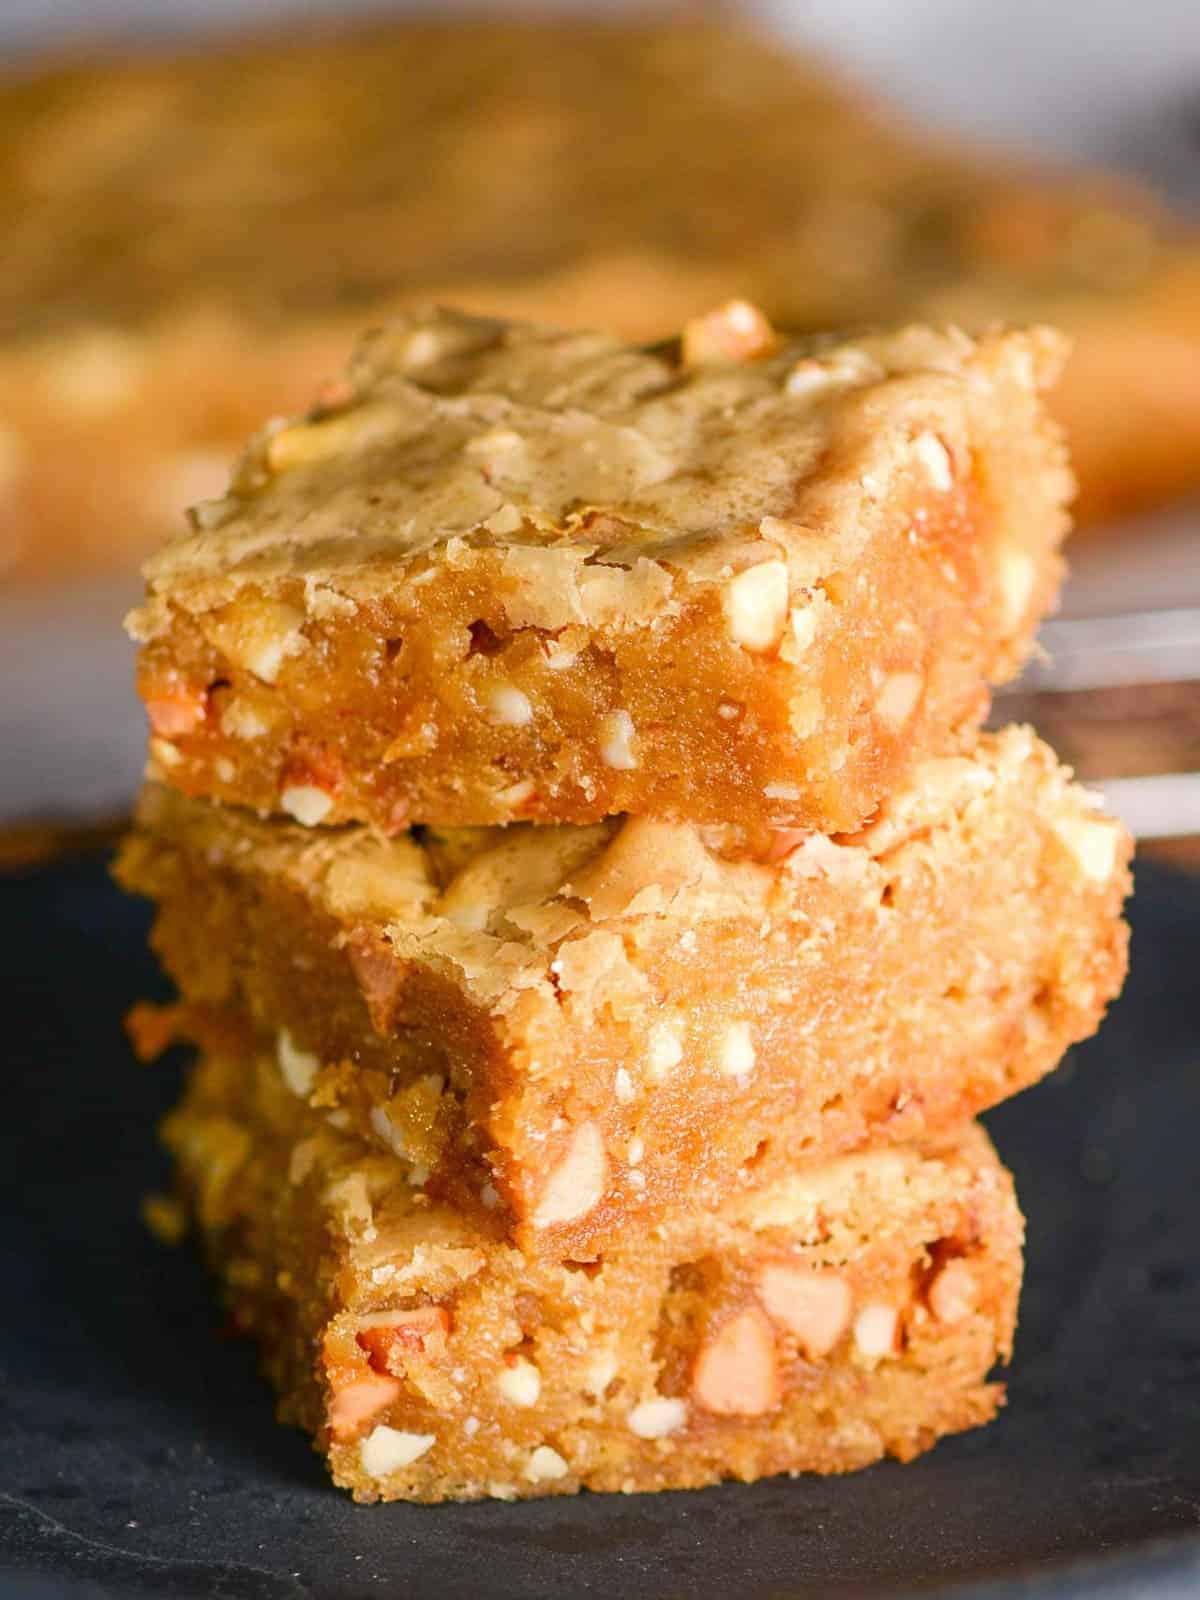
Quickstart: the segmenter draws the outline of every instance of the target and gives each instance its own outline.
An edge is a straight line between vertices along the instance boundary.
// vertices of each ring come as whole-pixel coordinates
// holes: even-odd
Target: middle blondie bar
[[[631,818],[586,827],[418,830],[388,841],[363,828],[311,831],[150,787],[117,869],[124,884],[160,903],[154,942],[186,1002],[165,1026],[241,1055],[270,1042],[285,1081],[320,1114],[409,1160],[411,1181],[503,1226],[526,1250],[584,1260],[629,1226],[682,1206],[711,1207],[734,1189],[852,1148],[929,1137],[1050,1071],[1070,1043],[1092,1031],[1124,975],[1128,840],[1026,729],[983,738],[974,756],[926,760],[857,836],[777,835],[771,858],[749,859],[738,831]]]

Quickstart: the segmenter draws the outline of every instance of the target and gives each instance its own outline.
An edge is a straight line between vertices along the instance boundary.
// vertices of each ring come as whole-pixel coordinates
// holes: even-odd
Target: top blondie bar
[[[734,301],[688,324],[678,341],[634,347],[609,337],[429,310],[395,321],[362,342],[345,384],[300,422],[267,425],[249,445],[225,498],[196,507],[191,525],[147,565],[148,596],[129,624],[141,647],[138,684],[152,723],[151,773],[180,789],[317,824],[363,819],[390,833],[416,823],[589,822],[620,812],[763,828],[854,829],[919,758],[951,749],[987,710],[987,684],[1013,676],[1057,590],[1071,481],[1059,435],[1040,400],[1062,363],[1060,339],[1047,329],[981,336],[918,327],[855,339],[784,340],[751,305]]]

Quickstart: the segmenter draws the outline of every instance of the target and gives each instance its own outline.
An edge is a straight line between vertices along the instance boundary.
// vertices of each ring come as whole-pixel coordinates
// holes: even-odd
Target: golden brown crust
[[[877,1152],[788,1177],[711,1215],[696,1208],[592,1264],[527,1259],[484,1226],[412,1192],[395,1160],[322,1123],[317,1128],[280,1083],[273,1064],[212,1056],[199,1065],[183,1103],[164,1133],[238,1324],[257,1338],[285,1418],[311,1430],[337,1481],[362,1500],[511,1498],[579,1490],[656,1490],[780,1472],[853,1470],[889,1453],[907,1461],[945,1434],[989,1419],[1003,1393],[986,1375],[1010,1351],[1020,1276],[1022,1227],[1009,1180],[979,1129],[958,1129],[941,1147]]]
[[[0,566],[44,570],[130,563],[176,524],[182,504],[219,488],[226,459],[262,416],[295,410],[338,369],[357,329],[431,295],[492,313],[609,327],[629,337],[659,337],[728,294],[749,295],[795,330],[950,317],[976,330],[1000,321],[1055,321],[1075,335],[1077,350],[1056,403],[1080,462],[1088,517],[1152,500],[1196,482],[1200,249],[1140,196],[1093,177],[1056,182],[922,136],[827,73],[736,27],[695,23],[550,24],[410,23],[337,38],[277,38],[152,58],[52,65],[0,85],[0,190],[8,223],[0,311]]]
[[[419,1182],[511,1231],[526,1250],[588,1257],[638,1224],[852,1147],[926,1137],[1007,1096],[1051,1070],[1068,1044],[1092,1031],[1124,976],[1128,840],[1024,729],[984,738],[975,756],[927,762],[858,837],[779,837],[774,864],[746,858],[738,832],[631,820],[584,829],[434,830],[386,841],[360,828],[312,832],[149,789],[117,870],[124,884],[160,902],[154,943],[189,1004],[182,1028],[211,1043],[214,1014],[244,1052],[260,1031],[300,1100],[340,1112],[371,1142],[406,1154]]]
[[[1056,589],[1070,475],[1038,398],[1060,363],[1061,343],[1045,329],[984,338],[918,328],[850,343],[780,341],[753,308],[735,302],[688,326],[678,351],[650,351],[609,338],[433,311],[403,319],[363,343],[347,394],[303,423],[265,430],[250,447],[226,499],[197,507],[195,530],[172,541],[147,568],[148,600],[132,618],[158,773],[179,788],[316,822],[368,820],[388,832],[412,822],[592,821],[616,812],[839,830],[859,825],[916,756],[946,750],[986,706],[985,682],[1012,675]]]

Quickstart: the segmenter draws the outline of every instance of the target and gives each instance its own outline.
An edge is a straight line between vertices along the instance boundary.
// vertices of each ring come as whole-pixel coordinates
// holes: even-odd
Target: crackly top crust
[[[1032,500],[1060,518],[1070,480],[1059,445],[1033,399],[1056,378],[1065,352],[1061,338],[1046,328],[970,339],[959,331],[916,327],[847,342],[779,339],[750,307],[734,306],[710,323],[691,324],[680,344],[639,349],[602,334],[509,323],[435,309],[414,313],[365,338],[352,365],[349,396],[290,427],[268,426],[249,446],[226,499],[197,507],[191,531],[172,540],[147,566],[149,600],[131,619],[131,631],[144,641],[169,625],[172,605],[199,612],[226,603],[247,585],[261,592],[303,579],[307,607],[321,615],[418,585],[431,565],[495,557],[511,625],[558,628],[575,623],[641,625],[743,568],[782,558],[794,588],[851,565],[886,513],[891,489],[910,475],[969,464],[980,431],[1003,435],[1011,411],[1014,437],[1038,440],[1025,454]]]
[[[883,881],[876,862],[915,836],[928,840],[933,871],[940,834],[1001,795],[1022,796],[1055,831],[1083,876],[1099,884],[1124,873],[1129,841],[1120,825],[1103,814],[1028,727],[983,736],[974,755],[928,759],[859,834],[834,838],[812,833],[776,865],[745,858],[737,829],[639,819],[614,819],[588,827],[562,825],[421,829],[389,840],[356,826],[317,831],[184,797],[169,788],[149,784],[140,799],[137,823],[164,839],[176,838],[214,863],[241,861],[300,890],[346,928],[376,927],[399,957],[427,961],[443,969],[482,1005],[498,1004],[514,990],[537,986],[612,995],[638,981],[627,959],[624,941],[639,920],[669,916],[683,929],[711,919],[763,917],[794,892],[794,880],[821,876],[876,904]]]

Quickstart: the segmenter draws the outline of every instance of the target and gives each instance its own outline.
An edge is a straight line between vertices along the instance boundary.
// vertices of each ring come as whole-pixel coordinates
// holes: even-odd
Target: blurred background
[[[980,327],[996,320],[1048,320],[1068,327],[1077,350],[1055,405],[1072,439],[1083,490],[1063,618],[1047,635],[1051,656],[1002,710],[1031,715],[1090,780],[1117,780],[1112,798],[1150,836],[1200,831],[1195,787],[1177,777],[1200,769],[1200,705],[1189,680],[1200,673],[1200,241],[1200,10],[1193,0],[970,0],[782,0],[750,6],[340,6],[297,0],[6,0],[0,8],[0,182],[5,224],[0,287],[0,851],[14,859],[41,849],[56,825],[101,825],[122,816],[139,777],[144,734],[119,618],[138,593],[137,565],[195,500],[217,492],[245,434],[272,414],[301,409],[336,375],[356,331],[415,297],[605,326],[653,338],[729,293],[747,294],[787,326],[818,328],[926,316]]]

